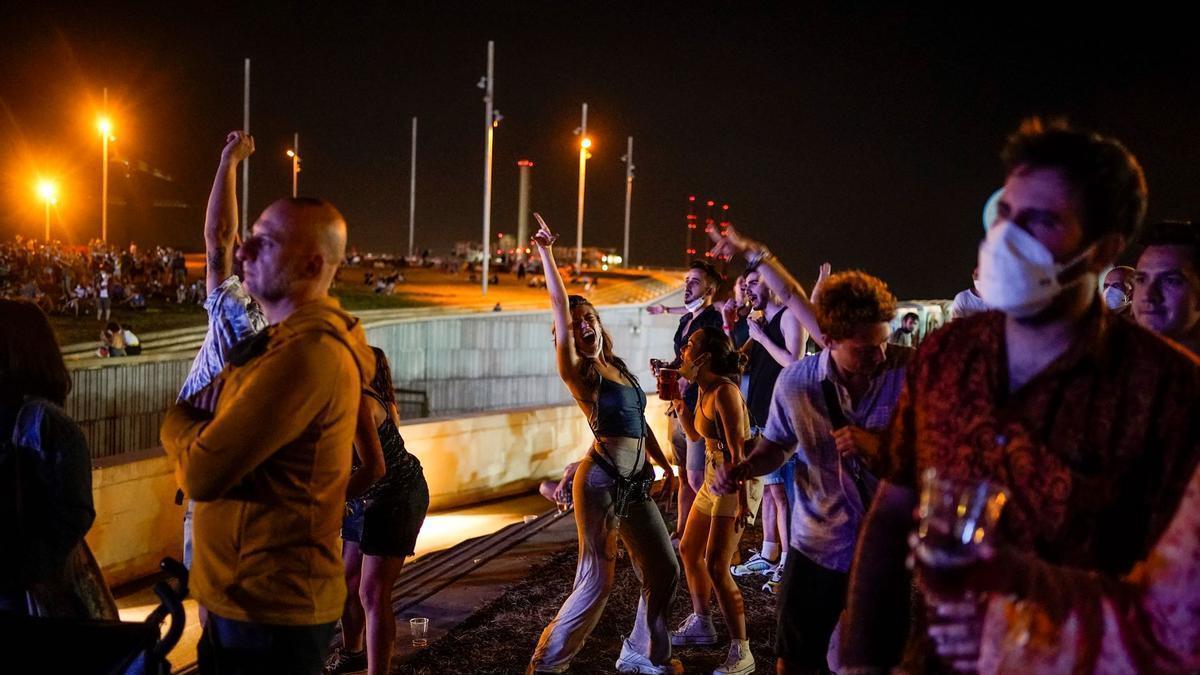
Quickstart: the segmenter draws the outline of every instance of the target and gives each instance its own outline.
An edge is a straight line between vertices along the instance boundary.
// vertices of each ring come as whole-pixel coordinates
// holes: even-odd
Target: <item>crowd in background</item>
[[[185,258],[181,250],[162,246],[140,249],[134,241],[125,249],[94,240],[85,246],[68,246],[59,242],[47,243],[18,236],[12,240],[0,243],[0,297],[25,299],[35,302],[47,313],[77,316],[96,313],[97,320],[107,321],[113,307],[126,306],[135,310],[145,310],[151,301],[180,304],[202,304],[205,297],[203,283],[188,282]]]

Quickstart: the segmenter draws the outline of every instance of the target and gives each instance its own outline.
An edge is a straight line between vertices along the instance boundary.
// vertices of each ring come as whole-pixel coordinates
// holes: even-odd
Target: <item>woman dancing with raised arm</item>
[[[679,568],[662,515],[647,492],[654,475],[646,456],[662,466],[670,482],[672,471],[644,417],[647,397],[625,363],[613,354],[612,343],[594,307],[581,296],[568,296],[550,250],[556,238],[539,214],[534,214],[541,228],[532,238],[541,257],[551,301],[558,372],[588,419],[596,441],[578,466],[573,483],[573,498],[579,542],[579,557],[573,590],[542,635],[532,657],[529,672],[564,672],[600,618],[614,581],[618,535],[623,540],[641,583],[641,595],[631,636],[624,640],[616,668],[620,673],[681,673],[679,662],[672,659],[667,625],[671,601],[679,579]]]

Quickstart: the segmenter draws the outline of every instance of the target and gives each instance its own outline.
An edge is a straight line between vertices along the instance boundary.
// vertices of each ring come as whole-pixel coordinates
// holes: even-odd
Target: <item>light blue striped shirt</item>
[[[268,323],[258,304],[254,302],[236,275],[232,275],[227,279],[206,298],[204,306],[209,316],[208,329],[201,347],[195,358],[179,394],[178,398],[182,400],[190,397],[212,382],[224,367],[229,349],[239,341],[266,328]]]
[[[795,495],[791,502],[791,528],[789,545],[822,567],[843,573],[848,572],[852,561],[857,534],[865,509],[851,474],[837,449],[821,385],[828,378],[835,386],[848,423],[876,433],[886,428],[896,406],[904,381],[904,367],[914,350],[888,344],[886,359],[856,407],[852,407],[849,394],[831,367],[829,350],[802,359],[784,368],[776,381],[768,421],[763,434],[765,438],[795,453],[797,459],[794,471]]]

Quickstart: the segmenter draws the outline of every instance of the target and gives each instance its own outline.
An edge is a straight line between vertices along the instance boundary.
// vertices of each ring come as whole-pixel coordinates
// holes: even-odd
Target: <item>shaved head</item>
[[[330,203],[315,198],[284,198],[276,201],[266,208],[254,225],[252,236],[239,248],[238,257],[242,262],[247,286],[253,296],[266,307],[274,303],[292,304],[298,300],[326,295],[335,274],[345,255],[347,227],[342,214]]]
[[[273,203],[264,210],[260,220],[270,219],[285,224],[287,236],[302,250],[319,254],[329,264],[338,265],[345,256],[347,229],[344,218],[337,208],[323,200],[312,198],[284,198]]]

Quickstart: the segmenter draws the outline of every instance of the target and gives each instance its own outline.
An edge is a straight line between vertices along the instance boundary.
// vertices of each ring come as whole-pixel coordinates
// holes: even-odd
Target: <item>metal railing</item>
[[[430,410],[428,394],[425,390],[398,388],[394,388],[397,407],[401,420],[423,419],[430,416]]]

